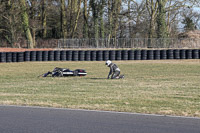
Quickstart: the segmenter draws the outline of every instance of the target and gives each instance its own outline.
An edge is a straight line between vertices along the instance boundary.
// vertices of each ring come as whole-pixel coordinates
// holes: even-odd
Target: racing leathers
[[[111,76],[112,74],[111,79],[115,79],[119,78],[120,73],[120,69],[119,68],[116,64],[112,63],[107,67],[110,67],[110,71],[107,78],[108,79],[110,78],[110,74]]]

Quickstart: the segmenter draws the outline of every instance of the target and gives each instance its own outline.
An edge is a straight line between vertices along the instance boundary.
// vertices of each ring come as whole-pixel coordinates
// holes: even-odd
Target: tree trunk
[[[117,38],[117,33],[119,26],[119,15],[121,7],[122,0],[115,0],[114,7],[114,35],[113,33],[114,38]]]
[[[87,7],[87,0],[84,0],[84,8],[83,12],[84,16],[84,23],[83,32],[83,36],[84,38],[88,38],[88,20]]]
[[[41,14],[42,18],[42,38],[46,38],[47,36],[47,22],[45,21],[47,21],[46,17],[47,19],[46,12],[46,0],[42,0],[42,16]]]
[[[29,24],[29,19],[28,15],[26,11],[26,4],[25,0],[19,0],[20,2],[22,13],[21,14],[22,18],[22,22],[23,28],[27,38],[29,46],[27,47],[34,48],[33,41],[33,40],[30,29]]]
[[[112,38],[113,22],[113,16],[112,12],[113,14],[112,9],[113,11],[112,5],[112,1],[110,0],[108,0],[108,15],[109,29],[108,27],[109,31],[108,30],[109,34],[108,37],[109,39]],[[108,39],[108,41],[109,41],[109,40]]]
[[[74,24],[74,26],[72,32],[72,38],[73,38],[76,30],[79,17],[80,13],[81,4],[81,0],[79,0],[78,6],[79,4],[77,14],[76,13],[76,18]]]
[[[157,24],[157,38],[167,38],[167,31],[166,20],[165,22],[166,18],[166,13],[165,8],[166,0],[157,0],[158,4],[158,9]]]
[[[152,0],[151,1],[147,0],[146,1],[146,6],[149,14],[150,16],[149,27],[148,31],[149,29],[148,34],[148,47],[150,48],[152,43],[151,39],[154,38],[155,34],[155,23],[157,12],[158,5],[157,1],[155,2]]]
[[[100,28],[101,38],[104,38],[105,37],[104,32],[105,32],[104,29],[104,21],[103,16],[104,10],[105,0],[101,0],[100,11]]]
[[[131,13],[130,10],[131,12],[130,8],[131,10],[130,2],[132,1],[128,1],[128,21],[132,20],[131,19]],[[131,25],[132,24],[128,23],[129,27],[128,26],[129,30],[129,38],[133,37],[132,36],[132,32]]]
[[[72,36],[74,28],[75,27],[75,23],[77,15],[77,11],[78,7],[77,8],[78,4],[78,0],[69,0],[70,8],[69,7],[70,11],[70,29],[69,27],[71,36],[72,38],[73,34]]]
[[[98,19],[99,15],[99,11],[98,10],[99,6],[98,8],[98,3],[95,2],[95,0],[91,0],[90,3],[90,5],[92,9],[93,20],[94,26],[94,38],[97,39],[99,38],[99,22],[98,24],[99,21],[99,17]]]
[[[66,24],[67,24],[66,20],[65,7],[65,0],[61,0],[61,37],[66,38],[67,36]]]

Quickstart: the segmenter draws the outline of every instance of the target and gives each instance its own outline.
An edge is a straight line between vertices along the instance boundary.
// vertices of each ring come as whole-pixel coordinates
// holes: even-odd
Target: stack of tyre
[[[136,50],[65,50],[45,51],[35,51],[15,52],[0,52],[0,62],[19,62],[40,61],[96,61],[115,60],[156,60],[177,59],[200,59],[200,50],[198,49],[177,49],[157,50],[152,50],[146,49],[138,50],[140,49]]]

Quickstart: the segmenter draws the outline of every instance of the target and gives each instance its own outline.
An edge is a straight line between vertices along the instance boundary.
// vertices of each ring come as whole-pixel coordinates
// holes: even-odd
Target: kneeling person
[[[109,68],[110,66],[110,71],[107,78],[108,79],[110,78],[110,74],[111,76],[112,74],[111,79],[115,79],[124,78],[123,74],[121,77],[120,74],[120,70],[118,66],[110,61],[111,60],[107,60],[105,66],[106,64]]]

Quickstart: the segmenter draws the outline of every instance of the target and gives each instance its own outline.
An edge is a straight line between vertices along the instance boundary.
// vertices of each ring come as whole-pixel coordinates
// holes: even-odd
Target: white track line
[[[150,114],[138,113],[124,112],[108,111],[94,110],[78,109],[62,108],[47,107],[33,106],[29,106],[13,105],[0,105],[0,107],[10,107],[25,108],[29,108],[38,109],[42,109],[57,110],[62,110],[77,111],[92,112],[106,113],[121,114],[134,115],[149,116],[164,117],[178,118],[191,119],[196,119],[200,120],[200,117],[194,117],[178,116],[166,115]]]

